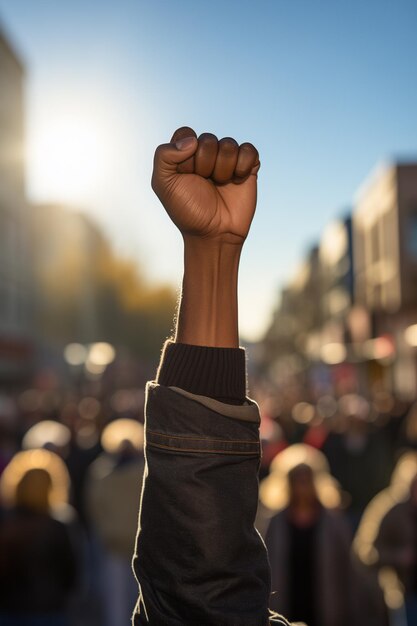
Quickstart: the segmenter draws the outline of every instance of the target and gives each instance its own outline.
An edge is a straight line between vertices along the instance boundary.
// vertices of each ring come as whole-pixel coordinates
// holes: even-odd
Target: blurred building
[[[352,215],[331,223],[324,231],[317,247],[308,252],[295,277],[283,290],[278,308],[263,343],[264,364],[276,384],[287,386],[294,377],[302,388],[319,392],[330,388],[339,393],[358,391],[367,394],[374,389],[386,389],[404,399],[414,399],[417,394],[417,163],[397,163],[379,168],[362,186],[356,200]]]
[[[46,384],[47,379],[64,375],[63,346],[73,342],[88,344],[103,340],[125,348],[127,353],[136,355],[139,363],[149,363],[153,370],[159,356],[160,346],[170,329],[176,295],[168,286],[149,284],[135,262],[117,254],[100,227],[92,219],[71,207],[55,204],[29,206],[25,197],[25,162],[24,101],[25,67],[0,25],[0,388],[24,385],[30,379],[36,384]]]
[[[351,339],[349,329],[349,316],[354,304],[354,262],[353,229],[351,216],[332,221],[325,229],[320,240],[319,249],[319,262],[321,281],[321,292],[315,292],[321,311],[321,324],[309,335],[306,347],[311,364],[310,369],[310,377],[318,388],[337,387],[342,391],[346,391],[357,385],[357,377],[355,368],[350,364],[351,350]]]
[[[267,363],[272,364],[273,378],[288,385],[288,378],[295,375],[304,388],[309,381],[312,387],[327,388],[333,384],[333,378],[346,373],[346,366],[342,364],[346,359],[347,316],[352,307],[354,296],[353,252],[352,235],[352,219],[348,218],[333,221],[325,230],[318,244],[309,251],[293,279],[282,292],[281,301],[264,342],[264,352]]]
[[[415,398],[417,390],[417,365],[416,358],[417,336],[417,228],[417,164],[396,163],[378,168],[360,190],[354,215],[355,241],[355,296],[357,304],[369,314],[370,341],[375,345],[390,342],[392,346],[392,366],[387,373],[392,378],[389,382],[395,391],[404,397]]]
[[[306,351],[309,335],[321,325],[322,319],[321,303],[322,283],[320,267],[319,248],[314,246],[299,266],[293,278],[282,291],[280,303],[275,312],[273,322],[265,338],[264,345],[264,358],[273,371],[274,381],[287,385],[288,379],[305,371],[308,361]]]
[[[28,256],[29,245],[27,214],[28,210],[25,199],[24,150],[24,90],[25,72],[24,65],[4,33],[0,27],[0,384],[14,384],[26,376],[30,369],[32,349],[31,338],[31,318],[32,314],[30,280]]]
[[[160,346],[170,326],[175,297],[171,290],[163,287],[148,285],[142,276],[136,262],[125,258],[116,253],[102,228],[90,217],[72,207],[56,203],[32,205],[31,214],[31,231],[34,283],[36,287],[34,302],[34,321],[37,348],[37,369],[52,369],[56,373],[61,366],[64,347],[71,343],[90,344],[104,340],[137,357],[137,363],[145,363],[149,358],[158,359]]]
[[[316,323],[310,330],[305,342],[305,350],[310,359],[327,363],[333,364],[343,360],[337,358],[337,354],[345,352],[339,346],[345,345],[346,333],[346,317],[353,304],[354,291],[352,228],[352,222],[351,217],[344,219],[334,220],[325,228],[318,247],[317,270],[320,279],[312,294],[312,298],[320,314],[316,316]]]
[[[322,315],[325,322],[331,320],[344,319],[354,300],[353,246],[352,220],[349,216],[344,219],[335,220],[327,226],[320,241],[319,253],[323,288]]]
[[[36,296],[34,302],[34,314],[37,337],[39,346],[44,349],[57,348],[62,355],[62,347],[67,343],[77,341],[83,343],[94,342],[99,334],[97,326],[98,304],[97,299],[98,279],[101,257],[107,243],[99,227],[85,215],[70,207],[55,203],[32,205],[31,227],[34,268],[34,278],[36,286]]]

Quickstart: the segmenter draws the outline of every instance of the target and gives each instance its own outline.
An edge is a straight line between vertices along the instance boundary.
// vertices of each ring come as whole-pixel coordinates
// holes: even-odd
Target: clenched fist
[[[221,243],[242,244],[247,236],[256,207],[257,187],[257,175],[260,165],[258,151],[251,143],[238,144],[234,139],[228,137],[218,140],[214,134],[204,133],[197,138],[196,133],[191,128],[183,127],[175,131],[170,143],[159,146],[155,153],[152,186],[173,221],[180,230],[186,240],[188,237],[215,240]]]

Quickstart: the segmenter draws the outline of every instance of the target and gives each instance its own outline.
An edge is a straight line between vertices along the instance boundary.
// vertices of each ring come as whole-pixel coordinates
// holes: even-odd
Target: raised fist
[[[194,237],[241,245],[247,236],[256,207],[257,187],[257,175],[260,165],[258,151],[251,143],[238,144],[234,139],[228,137],[218,140],[214,134],[204,133],[197,138],[196,133],[191,128],[183,127],[175,131],[170,143],[159,146],[155,153],[152,186],[171,218],[185,238]]]

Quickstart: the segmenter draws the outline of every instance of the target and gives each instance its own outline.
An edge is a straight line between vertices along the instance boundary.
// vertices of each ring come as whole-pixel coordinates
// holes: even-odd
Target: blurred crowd
[[[336,399],[331,395],[322,396],[313,403],[303,401],[287,406],[272,395],[261,397],[263,451],[257,526],[268,548],[272,572],[273,599],[271,608],[284,613],[292,620],[305,622],[310,626],[386,626],[395,624],[413,626],[417,621],[417,403],[405,403],[382,391],[378,391],[370,399],[351,392]]]
[[[119,626],[129,624],[137,596],[137,585],[131,569],[144,465],[143,446],[143,411],[144,391],[140,389],[113,389],[102,386],[99,393],[91,388],[68,391],[27,389],[20,393],[0,395],[0,624],[26,626]]]
[[[417,623],[417,403],[404,403],[383,391],[368,399],[353,393],[337,398],[328,394],[312,402],[301,401],[286,406],[271,394],[259,394],[263,455],[260,470],[260,499],[256,524],[268,548],[272,574],[271,608],[309,626],[385,626]],[[47,390],[27,389],[18,393],[0,393],[0,624],[7,626],[120,626],[128,624],[137,598],[137,587],[131,569],[144,464],[143,447],[143,389],[116,389],[103,385],[98,389]]]

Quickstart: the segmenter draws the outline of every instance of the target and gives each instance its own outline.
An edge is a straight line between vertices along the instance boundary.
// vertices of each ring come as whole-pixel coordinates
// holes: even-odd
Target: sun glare
[[[78,203],[90,202],[96,195],[100,186],[104,185],[108,175],[110,162],[109,136],[104,126],[100,129],[100,124],[92,117],[72,114],[59,116],[44,122],[41,127],[36,128],[32,136],[29,148],[29,164],[31,171],[31,177],[38,196],[44,199]]]

